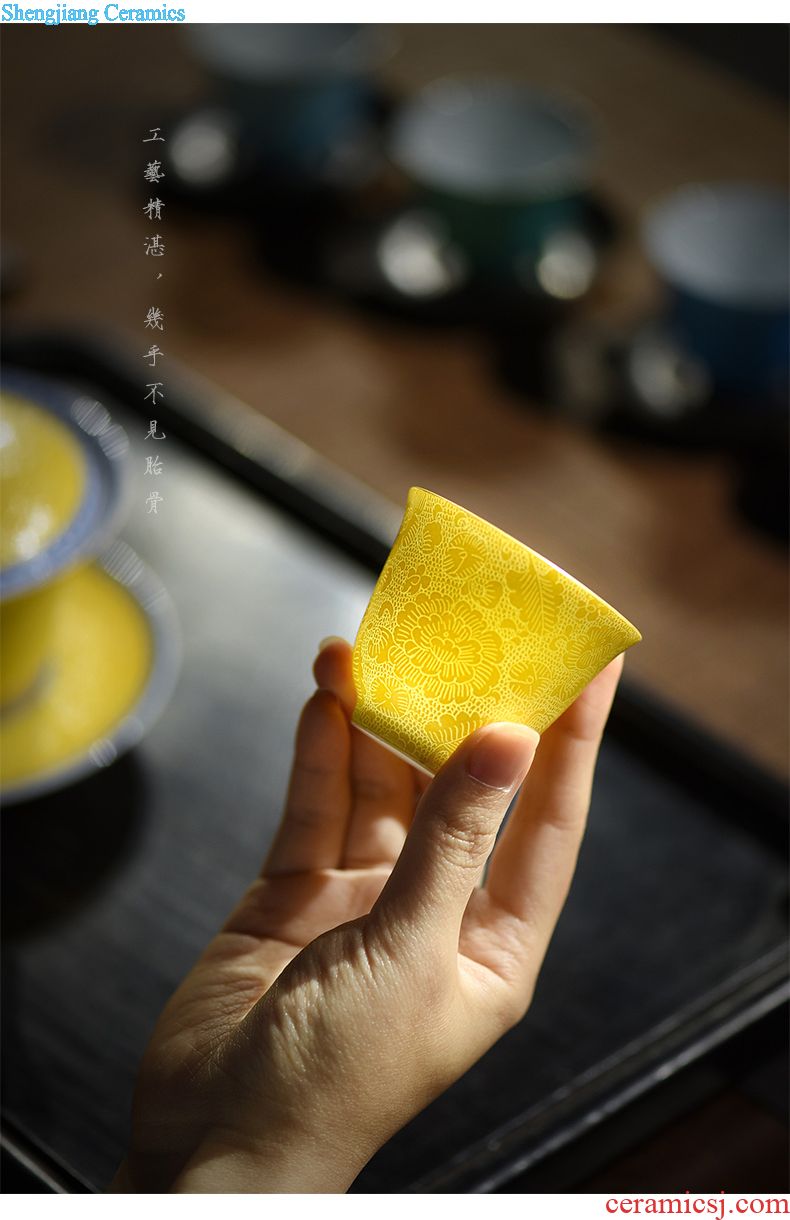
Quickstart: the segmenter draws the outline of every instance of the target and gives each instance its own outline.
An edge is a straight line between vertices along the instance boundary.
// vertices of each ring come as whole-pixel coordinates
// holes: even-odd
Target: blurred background
[[[665,287],[646,253],[641,228],[650,207],[687,183],[747,182],[786,188],[785,36],[769,27],[684,27],[684,32],[603,26],[423,26],[389,30],[371,54],[369,128],[355,119],[334,168],[334,187],[292,192],[247,168],[216,192],[208,188],[231,154],[214,128],[182,141],[182,179],[168,169],[165,275],[154,303],[143,237],[156,230],[142,213],[141,153],[146,129],[159,125],[172,142],[177,120],[224,100],[204,48],[184,29],[6,28],[3,41],[3,259],[7,322],[111,327],[137,345],[152,334],[141,325],[151,303],[167,312],[167,354],[219,383],[399,505],[411,483],[422,483],[492,519],[595,587],[640,625],[645,641],[628,659],[632,673],[780,773],[787,772],[786,623],[784,449],[764,384],[698,421],[698,399],[707,393],[707,374],[658,349],[642,353],[658,384],[641,403],[623,351],[640,326],[662,315]],[[534,284],[468,293],[441,290],[455,263],[431,239],[390,241],[388,266],[402,293],[377,263],[387,219],[419,192],[381,153],[376,134],[402,101],[438,78],[471,74],[514,78],[583,106],[596,134],[584,169],[596,214],[574,249],[556,252],[560,289],[580,299],[535,299]],[[624,438],[609,417],[620,415]]]
[[[638,625],[644,640],[628,657],[629,676],[779,782],[788,777],[787,402],[787,39],[785,26],[427,25],[391,27],[219,27],[4,27],[2,43],[2,291],[5,328],[110,336],[140,359],[140,386],[153,379],[141,357],[153,341],[164,351],[163,383],[183,370],[208,378],[396,506],[414,483],[430,488],[500,525],[591,586]],[[718,1148],[719,1159],[676,1188],[720,1189],[721,1165],[741,1157],[743,1189],[780,1189],[786,1178],[786,1128],[757,1084],[751,1095],[730,1089],[589,1188],[666,1188],[662,1167],[682,1165],[685,1146]],[[158,261],[145,255],[147,236],[159,233],[167,248]],[[157,155],[166,177],[144,182],[142,167]],[[152,305],[165,314],[162,333],[143,326]],[[160,221],[142,211],[148,199],[165,201]],[[166,143],[141,143],[156,128]]]

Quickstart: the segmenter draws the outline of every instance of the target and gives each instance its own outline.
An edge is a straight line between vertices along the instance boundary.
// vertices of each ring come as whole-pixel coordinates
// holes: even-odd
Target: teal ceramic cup
[[[475,270],[499,273],[520,256],[535,257],[553,233],[581,225],[596,143],[593,121],[583,106],[565,97],[544,92],[523,83],[495,78],[448,78],[429,85],[398,111],[389,133],[388,152],[391,162],[415,184],[425,206],[444,221],[451,239],[463,250]]]
[[[666,287],[668,324],[686,350],[705,364],[718,390],[747,397],[758,405],[786,407],[786,391],[790,366],[790,200],[786,192],[767,185],[744,182],[687,185],[653,206],[646,217],[643,232],[648,257]]]
[[[391,52],[392,40],[386,27],[345,23],[241,24],[190,25],[185,31],[193,55],[210,76],[216,101],[235,117],[243,139],[255,148],[261,161],[276,174],[309,178],[340,142],[354,136],[369,112],[375,70]]]

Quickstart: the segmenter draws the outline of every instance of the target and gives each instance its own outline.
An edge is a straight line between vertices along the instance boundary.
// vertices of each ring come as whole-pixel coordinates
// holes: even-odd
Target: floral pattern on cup
[[[450,542],[443,557],[443,564],[446,570],[453,576],[470,576],[479,570],[485,561],[485,546],[469,532],[456,535]]]
[[[527,660],[518,662],[511,666],[509,673],[509,687],[517,695],[528,698],[535,696],[548,685],[552,672],[549,666],[539,661]]]
[[[421,689],[430,697],[444,703],[487,695],[499,682],[503,648],[501,637],[489,628],[483,613],[464,602],[453,602],[451,598],[420,594],[396,616],[391,649],[388,658],[396,675],[409,687]]]
[[[537,632],[553,629],[556,625],[562,600],[562,593],[558,573],[553,571],[543,571],[535,564],[530,564],[529,569],[508,572],[506,579],[509,600],[529,630]]]
[[[479,727],[481,722],[474,717],[461,714],[455,716],[445,712],[437,721],[429,722],[426,726],[426,732],[433,741],[444,747],[449,746],[453,748]]]
[[[366,610],[354,648],[354,675],[358,696],[353,722],[434,773],[467,735],[483,724],[504,720],[528,724],[542,733],[607,663],[641,638],[637,630],[606,602],[544,558],[490,524],[430,491],[412,488],[401,528]]]
[[[382,679],[377,679],[372,686],[371,699],[381,708],[402,715],[407,711],[409,703],[408,693],[396,683]]]

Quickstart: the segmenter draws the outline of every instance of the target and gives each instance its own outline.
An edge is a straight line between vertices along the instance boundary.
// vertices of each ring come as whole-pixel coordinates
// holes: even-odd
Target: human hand
[[[569,887],[586,819],[597,750],[622,667],[622,657],[611,663],[540,739],[532,730],[513,725],[486,726],[466,740],[432,781],[349,725],[355,698],[349,645],[334,639],[321,649],[314,668],[318,688],[302,713],[284,817],[262,872],[164,1009],[143,1060],[135,1097],[130,1150],[113,1188],[134,1191],[343,1191],[384,1141],[466,1071],[528,1009],[540,965]],[[529,779],[493,852],[495,838],[510,801],[529,770]]]

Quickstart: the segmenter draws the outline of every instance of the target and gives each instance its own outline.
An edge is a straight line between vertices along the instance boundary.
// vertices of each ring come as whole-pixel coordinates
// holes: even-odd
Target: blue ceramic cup
[[[265,24],[190,25],[185,31],[194,57],[210,75],[218,101],[235,115],[243,139],[254,146],[261,161],[276,176],[305,178],[315,176],[339,142],[355,135],[370,108],[373,72],[388,54],[392,44],[385,27],[347,24]]]
[[[416,185],[426,206],[445,222],[450,236],[467,255],[472,265],[483,272],[501,272],[521,256],[536,256],[551,233],[573,228],[581,222],[595,146],[593,125],[584,108],[569,99],[546,93],[520,82],[499,78],[446,78],[429,85],[398,111],[387,142],[390,160]]]
[[[788,196],[778,189],[749,182],[685,186],[651,209],[644,224],[644,241],[649,258],[668,290],[668,321],[680,343],[705,364],[717,388],[727,393],[763,396],[767,404],[784,395],[790,363],[790,211]]]

